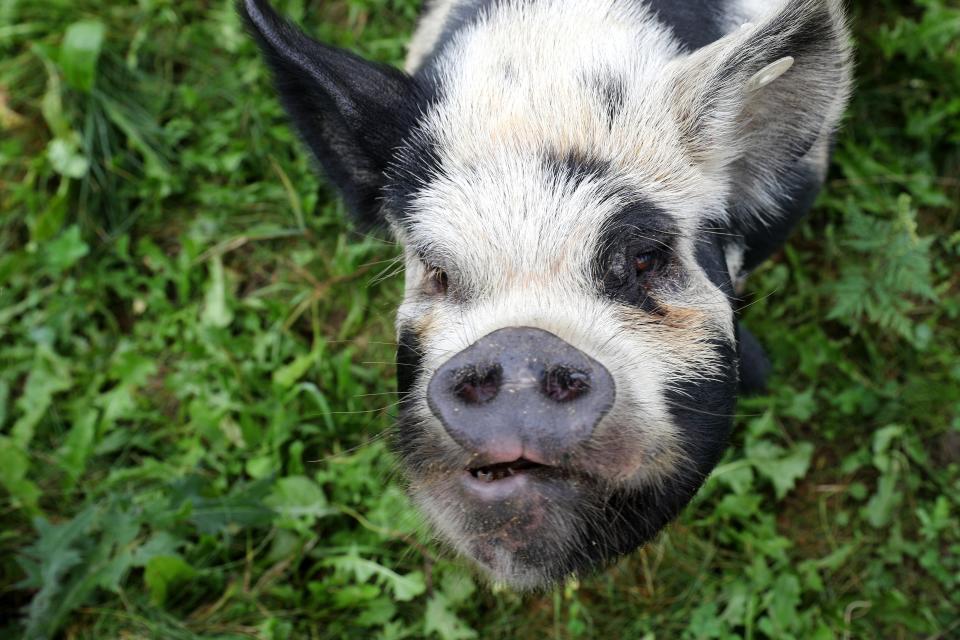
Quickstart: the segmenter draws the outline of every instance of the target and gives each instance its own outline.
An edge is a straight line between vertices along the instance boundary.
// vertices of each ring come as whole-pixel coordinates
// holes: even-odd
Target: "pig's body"
[[[689,501],[723,453],[739,385],[757,385],[763,354],[738,324],[734,309],[738,281],[780,245],[810,204],[826,170],[829,141],[847,97],[850,61],[842,15],[834,0],[773,2],[692,0],[440,0],[429,6],[412,41],[406,75],[313,42],[280,20],[264,2],[246,1],[244,12],[276,75],[281,96],[301,134],[359,219],[387,222],[406,251],[406,293],[397,316],[400,411],[393,442],[406,471],[411,496],[444,539],[493,578],[519,588],[539,588],[601,565],[649,540]]]

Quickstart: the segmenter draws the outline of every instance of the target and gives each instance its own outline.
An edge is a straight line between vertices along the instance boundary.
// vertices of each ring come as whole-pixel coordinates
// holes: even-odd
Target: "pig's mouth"
[[[482,483],[491,483],[501,481],[505,479],[519,475],[541,470],[545,470],[549,468],[548,466],[528,460],[523,457],[513,461],[478,467],[468,469],[469,474],[475,479]]]

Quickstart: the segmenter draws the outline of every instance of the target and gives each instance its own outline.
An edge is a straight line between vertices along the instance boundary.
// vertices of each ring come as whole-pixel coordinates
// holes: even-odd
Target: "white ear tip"
[[[746,88],[748,92],[757,90],[771,83],[788,71],[794,65],[794,57],[788,56],[776,61],[768,65],[755,74],[747,83]]]

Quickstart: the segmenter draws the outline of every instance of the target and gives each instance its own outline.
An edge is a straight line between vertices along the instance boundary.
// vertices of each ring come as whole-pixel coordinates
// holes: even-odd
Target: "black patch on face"
[[[729,299],[734,296],[733,284],[731,280],[724,250],[724,245],[717,237],[707,232],[706,236],[698,239],[695,246],[695,259],[707,276],[711,283],[718,287]]]
[[[738,353],[737,344],[717,338],[714,342],[718,372],[711,378],[674,382],[666,394],[670,412],[680,431],[683,450],[696,467],[678,481],[695,492],[722,456],[732,424],[738,386]],[[719,237],[708,237],[697,244],[696,257],[698,263],[713,284],[729,297],[733,295],[733,289],[725,259],[722,242]],[[729,313],[733,314],[732,306]]]
[[[441,454],[430,447],[431,439],[427,437],[425,426],[411,411],[417,400],[411,396],[411,391],[423,374],[422,361],[422,344],[419,336],[412,328],[406,327],[400,330],[396,357],[398,402],[399,412],[389,439],[390,448],[406,466],[409,471],[419,473],[429,467]]]
[[[593,260],[595,275],[603,294],[619,302],[637,307],[656,314],[658,305],[640,280],[635,267],[635,260],[639,255],[655,254],[658,264],[657,269],[669,269],[677,230],[665,211],[648,201],[635,199],[633,204],[625,208],[608,222],[602,235]]]
[[[594,92],[597,96],[609,123],[611,123],[624,108],[626,97],[626,83],[622,77],[605,74],[594,76],[588,79],[586,83],[589,89]]]
[[[610,162],[576,151],[571,150],[564,152],[551,152],[546,154],[544,161],[548,173],[557,177],[558,182],[565,183],[575,188],[588,179],[602,181],[609,175],[610,167]]]
[[[412,329],[405,328],[400,332],[396,356],[397,374],[397,391],[400,397],[400,405],[402,409],[409,405],[409,394],[422,372],[422,349],[419,337]]]
[[[725,35],[723,28],[724,14],[727,2],[723,0],[645,0],[644,3],[652,10],[659,21],[669,26],[675,37],[686,51],[698,49],[720,39]]]
[[[666,393],[671,414],[680,431],[683,449],[695,466],[697,472],[684,478],[685,482],[695,481],[698,488],[724,451],[732,422],[738,386],[738,354],[737,345],[726,340],[716,339],[714,345],[719,372],[712,378],[686,380],[673,383]],[[733,295],[733,288],[726,263],[721,237],[708,236],[697,244],[696,260],[713,284],[723,291],[729,298]],[[732,306],[729,313],[733,315]]]
[[[717,341],[714,346],[720,365],[718,374],[713,379],[687,380],[672,384],[666,395],[672,417],[679,429],[683,450],[693,464],[693,468],[684,471],[684,475],[677,481],[683,483],[685,489],[696,491],[719,460],[725,450],[732,424],[738,386],[738,358],[736,345],[726,341]]]
[[[432,135],[415,132],[413,136],[408,137],[395,155],[395,159],[387,171],[387,183],[383,191],[384,209],[391,218],[402,224],[413,209],[413,202],[417,194],[428,186],[430,182],[442,174],[442,164],[440,156],[440,144]]]

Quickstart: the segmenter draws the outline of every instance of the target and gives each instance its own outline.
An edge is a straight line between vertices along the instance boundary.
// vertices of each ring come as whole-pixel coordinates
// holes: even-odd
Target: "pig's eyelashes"
[[[427,271],[427,290],[431,293],[437,295],[447,295],[449,288],[449,278],[447,273],[442,269],[435,267],[429,267]]]

